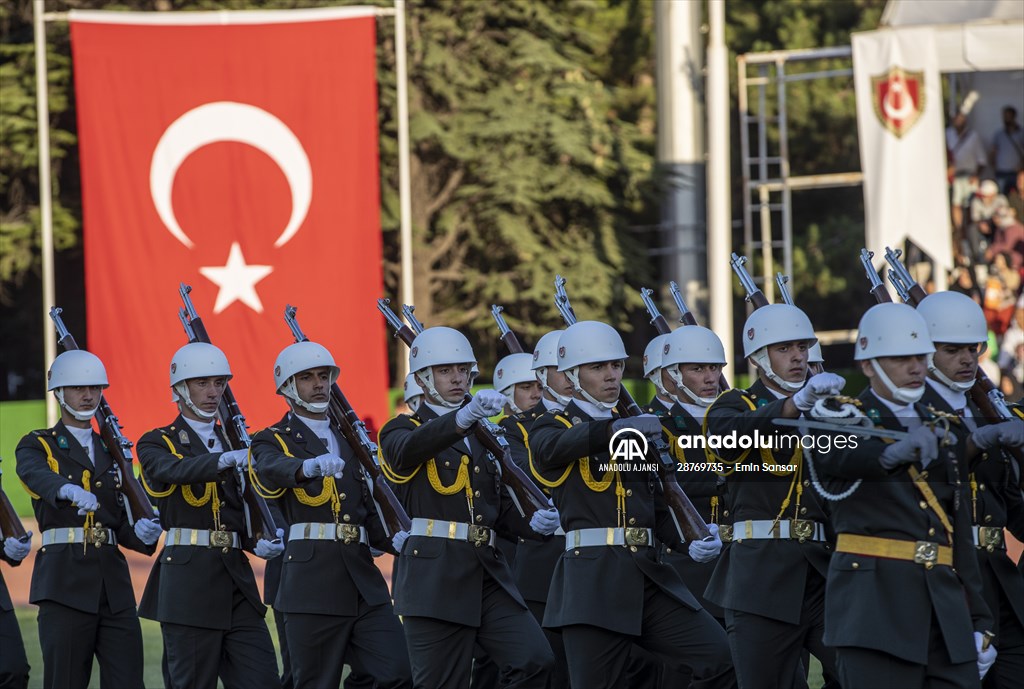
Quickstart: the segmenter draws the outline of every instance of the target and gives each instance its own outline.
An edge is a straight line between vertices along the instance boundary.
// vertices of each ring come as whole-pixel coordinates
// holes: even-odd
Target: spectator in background
[[[1007,199],[999,193],[998,186],[995,181],[988,179],[982,182],[977,192],[970,201],[970,218],[966,228],[965,237],[969,246],[968,252],[972,263],[981,263],[985,252],[993,237],[993,224],[992,219],[997,210],[1009,207]]]
[[[997,256],[1004,255],[1006,261],[1010,268],[1018,273],[1018,279],[1024,276],[1024,225],[1016,218],[1013,208],[999,208],[992,219],[993,233],[991,241],[985,252],[985,260],[990,263],[994,262]]]
[[[963,232],[963,207],[968,201],[987,162],[987,153],[981,138],[977,133],[967,127],[967,116],[959,111],[954,118],[951,126],[947,127],[946,134],[948,169],[948,177],[951,188],[952,221],[957,232]]]
[[[1007,194],[1008,204],[1010,208],[1014,210],[1018,220],[1024,221],[1024,168],[1016,174],[1016,188],[1011,191]]]
[[[999,350],[998,362],[1002,377],[1000,387],[1009,401],[1018,401],[1024,397],[1024,295],[1016,303],[1013,322],[1004,334]]]
[[[1008,329],[1013,319],[1020,285],[1020,275],[1008,266],[1005,254],[998,254],[993,261],[986,284],[984,297],[983,308],[989,329],[995,333],[996,337],[1001,339],[1003,335]]]
[[[1007,106],[1002,111],[1004,127],[994,135],[991,150],[991,163],[1001,192],[1007,194],[1014,188],[1020,190],[1017,180],[1017,172],[1024,168],[1024,132],[1016,121],[1017,113],[1015,107]]]

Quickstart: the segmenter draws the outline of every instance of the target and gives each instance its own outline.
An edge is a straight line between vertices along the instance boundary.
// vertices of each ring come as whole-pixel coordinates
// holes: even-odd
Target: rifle
[[[243,505],[247,535],[254,542],[263,538],[277,543],[277,527],[264,498],[258,494],[246,477],[245,471],[238,466],[239,490]],[[225,384],[224,390],[217,412],[219,419],[227,437],[228,443],[232,450],[249,449],[251,442],[245,418],[229,385]],[[179,292],[185,307],[179,310],[179,318],[190,342],[212,343],[203,323],[196,311],[189,295],[192,288],[181,282]],[[259,516],[258,529],[253,526],[253,513]]]
[[[733,270],[739,279],[746,293],[745,300],[751,303],[755,310],[768,305],[768,301],[762,290],[758,288],[744,265],[747,261],[746,257],[732,253],[730,263]]]
[[[24,543],[29,540],[28,534],[8,497],[2,488],[2,484],[0,484],[0,541],[11,537],[15,538]],[[0,470],[0,477],[2,477],[2,470]]]
[[[788,275],[778,272],[776,276],[776,283],[780,292],[780,296],[786,305],[795,306],[793,299],[788,287],[788,283],[790,279]],[[824,372],[824,366],[820,363],[812,363],[808,362],[808,367],[812,375]]]
[[[551,505],[548,499],[526,474],[513,461],[510,448],[504,436],[504,429],[487,419],[482,419],[473,426],[474,437],[488,450],[497,468],[500,480],[505,484],[507,492],[520,513],[529,520],[536,511],[550,509]],[[395,336],[400,338],[406,345],[411,347],[417,333],[403,322],[391,309],[389,299],[377,299],[378,308],[388,323],[395,331]],[[423,325],[411,314],[415,307],[405,306],[403,311],[412,324],[422,333]],[[468,403],[473,397],[467,392],[464,403]]]
[[[398,532],[411,530],[411,521],[401,504],[387,483],[376,461],[377,446],[371,439],[363,422],[345,396],[336,381],[331,388],[328,415],[333,425],[342,435],[350,445],[363,471],[363,475],[371,494],[374,505],[382,523],[391,537]],[[297,343],[309,341],[298,324],[296,317],[297,308],[287,304],[285,311],[285,319]]]
[[[871,287],[869,291],[875,298],[877,303],[890,303],[892,299],[878,273],[873,267],[872,260],[874,253],[863,247],[860,256],[862,264],[865,270],[867,278]]]
[[[1004,395],[979,365],[976,370],[975,384],[968,390],[971,398],[986,419],[1004,421],[1016,418],[1008,408]],[[926,292],[912,277],[900,259],[903,252],[886,247],[886,260],[890,265],[889,277],[901,298],[907,303],[915,307],[927,296]],[[1024,467],[1024,451],[1020,448],[1006,448],[1020,466]],[[1020,486],[1024,490],[1024,476],[1021,477]]]
[[[143,518],[160,523],[147,494],[135,475],[131,449],[134,444],[121,433],[121,426],[102,393],[96,413],[96,418],[102,442],[114,462],[118,475],[118,488],[126,498],[126,510],[129,523],[134,526],[136,519]],[[61,317],[62,309],[58,307],[51,307],[49,314],[54,323],[59,343],[65,352],[79,349],[75,340],[66,327]]]
[[[504,343],[510,354],[515,354],[524,353],[524,350],[515,333],[510,329],[502,315],[503,307],[496,305],[492,305],[491,313],[499,329],[500,335],[500,340]]]
[[[680,313],[679,323],[685,326],[698,325],[697,321],[693,314],[687,307],[683,299],[679,285],[674,281],[670,281],[670,292],[677,307]],[[731,388],[723,372],[720,372],[719,387],[720,392],[725,392]]]
[[[680,485],[676,473],[676,462],[671,458],[669,445],[660,435],[652,442],[653,450],[648,452],[656,462],[665,500],[678,533],[682,539],[688,541],[712,539],[706,524]],[[559,275],[555,278],[555,303],[567,327],[576,323],[577,319],[565,290],[566,279]],[[645,414],[625,387],[620,384],[619,397],[617,406],[620,416],[633,417]]]

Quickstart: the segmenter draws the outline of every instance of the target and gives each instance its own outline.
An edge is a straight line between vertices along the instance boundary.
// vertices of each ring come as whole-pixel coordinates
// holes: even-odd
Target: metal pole
[[[45,371],[57,355],[56,333],[50,322],[48,311],[55,302],[55,285],[52,212],[52,188],[50,164],[48,89],[44,11],[44,0],[33,0],[36,78],[38,155],[39,159],[39,196],[41,220],[41,251],[43,294],[44,360],[43,365]],[[46,394],[47,425],[52,426],[58,421],[58,411],[56,401],[52,395]]]
[[[415,304],[413,278],[413,245],[411,220],[411,184],[407,72],[407,51],[405,17],[405,0],[395,0],[396,94],[397,110],[400,218],[401,284],[402,303]],[[404,356],[400,356],[398,385],[402,384],[408,372],[408,359]]]
[[[707,56],[707,79],[708,153],[707,176],[708,200],[708,277],[710,297],[710,328],[722,339],[728,364],[733,364],[733,327],[731,273],[728,269],[732,240],[730,177],[730,115],[728,53],[724,38],[725,14],[725,0],[709,0],[709,38]]]

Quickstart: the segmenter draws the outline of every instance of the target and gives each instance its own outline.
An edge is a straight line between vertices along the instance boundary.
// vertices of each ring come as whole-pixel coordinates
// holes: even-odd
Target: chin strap
[[[676,385],[678,389],[683,391],[695,404],[703,408],[709,407],[718,397],[703,397],[699,396],[687,387],[683,382],[682,376],[677,364],[673,364],[664,369]],[[680,402],[682,402],[677,395],[675,399]]]
[[[457,409],[461,407],[463,403],[461,399],[455,402],[450,402],[444,399],[437,391],[434,385],[432,371],[430,367],[414,373],[416,378],[424,392],[426,397],[429,397],[431,402],[449,409]],[[470,386],[474,377],[470,375]]]
[[[287,398],[290,402],[303,408],[310,412],[319,414],[326,412],[329,406],[330,402],[315,403],[302,400],[297,391],[294,376],[292,376],[282,385],[278,392]]]
[[[662,397],[677,402],[679,401],[678,397],[668,392],[662,382],[662,375],[661,377],[662,368],[659,367],[650,373],[646,378],[655,386],[657,394]]]
[[[774,372],[771,366],[769,355],[766,347],[762,347],[749,356],[749,359],[772,381],[780,387],[786,392],[793,393],[801,389],[804,385],[806,381],[802,380],[796,383],[787,381],[783,379]]]
[[[61,407],[74,417],[77,421],[87,421],[92,419],[98,410],[99,404],[90,410],[86,411],[79,411],[74,409],[67,404],[64,399],[63,388],[58,388],[55,392],[55,396]]]
[[[175,402],[179,401],[183,401],[190,410],[201,418],[207,420],[212,420],[217,416],[216,411],[212,412],[207,412],[197,407],[191,400],[186,381],[182,381],[172,387],[172,397]]]
[[[579,367],[575,367],[565,371],[565,375],[573,385],[578,393],[587,401],[604,411],[612,411],[616,406],[618,401],[610,402],[603,402],[598,400],[591,395],[580,385],[578,375]]]
[[[497,391],[507,397],[507,404],[514,415],[521,414],[525,411],[521,409],[516,404],[514,399],[515,389],[515,383],[505,388]]]
[[[897,387],[885,372],[877,359],[870,359],[872,366],[882,382],[896,401],[906,404],[910,404],[918,402],[924,394],[925,390],[925,384],[918,388]]]
[[[939,370],[934,364],[934,354],[927,354],[927,362],[928,370],[935,378],[955,392],[960,393],[966,393],[974,386],[975,380],[973,379],[968,382],[958,382],[951,379]]]
[[[549,367],[542,367],[537,373],[537,377],[544,390],[549,393],[562,408],[566,407],[572,399],[572,396],[567,396],[559,394],[548,384],[547,379]]]

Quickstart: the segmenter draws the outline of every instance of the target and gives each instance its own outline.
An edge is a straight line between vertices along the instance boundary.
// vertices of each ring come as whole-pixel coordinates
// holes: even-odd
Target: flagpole
[[[39,197],[41,221],[41,249],[43,296],[44,357],[43,370],[47,369],[56,356],[57,345],[56,333],[49,320],[49,308],[55,304],[55,283],[52,214],[52,188],[50,164],[48,89],[44,10],[44,0],[33,0],[37,105],[37,125],[39,164]],[[47,426],[53,426],[59,417],[56,402],[52,395],[45,394]]]
[[[397,105],[398,160],[399,172],[401,289],[402,303],[411,305],[415,303],[413,280],[411,209],[411,189],[407,67],[406,61],[407,53],[405,17],[405,0],[395,0],[396,95]],[[398,368],[399,376],[398,385],[403,384],[408,372],[408,362],[406,357],[400,355]]]

